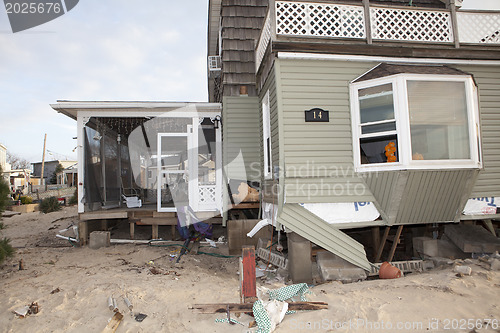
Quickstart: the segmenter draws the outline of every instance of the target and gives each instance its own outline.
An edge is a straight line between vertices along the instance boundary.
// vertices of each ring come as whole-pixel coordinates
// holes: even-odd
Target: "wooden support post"
[[[454,42],[455,48],[459,48],[460,46],[459,34],[458,29],[458,24],[456,6],[455,2],[454,0],[449,2],[449,7],[451,19]]]
[[[100,229],[104,231],[107,231],[108,225],[108,221],[107,219],[103,219],[102,221],[101,219],[101,225]]]
[[[372,227],[372,240],[373,244],[374,254],[373,258],[375,259],[377,254],[380,242],[380,227],[378,226],[374,226],[376,227]]]
[[[369,0],[362,0],[363,5],[364,9],[365,23],[365,28],[366,38],[367,44],[373,44],[372,40],[371,21],[369,4]]]
[[[173,240],[174,240],[176,235],[176,225],[171,225],[171,231],[172,237],[171,235],[172,239]]]
[[[241,286],[241,297],[243,302],[253,302],[257,300],[256,287],[256,275],[255,252],[255,246],[243,246],[242,249],[242,263]]]
[[[44,138],[44,142],[43,151],[42,160],[41,173],[40,184],[41,186],[44,185],[44,173],[45,159],[46,143],[47,135],[45,132]]]
[[[391,248],[389,256],[387,261],[390,262],[391,262],[394,256],[395,251],[397,246],[399,242],[400,237],[403,229],[403,225],[399,225]]]
[[[130,229],[130,239],[132,239],[132,241],[135,237],[135,221],[129,221]]]
[[[158,231],[159,229],[158,224],[153,224],[152,227],[152,239],[158,239],[159,237],[159,231]]]
[[[84,220],[79,222],[79,235],[80,245],[82,246],[87,244],[88,236],[88,221]]]
[[[387,226],[385,230],[381,241],[378,247],[377,254],[375,258],[375,263],[379,262],[382,255],[383,250],[385,246],[390,229],[390,226]]]
[[[492,221],[493,220],[489,219],[487,220],[483,220],[483,222],[486,227],[495,237],[497,236],[495,230],[493,226]]]

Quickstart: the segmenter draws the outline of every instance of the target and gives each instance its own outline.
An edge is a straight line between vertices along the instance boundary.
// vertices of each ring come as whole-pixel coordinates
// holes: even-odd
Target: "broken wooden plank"
[[[195,304],[189,309],[195,310],[199,313],[209,314],[218,313],[226,313],[228,308],[230,312],[239,313],[252,312],[253,308],[253,303],[215,303],[213,304]],[[317,310],[328,309],[328,303],[322,302],[292,302],[288,304],[288,310],[292,311],[307,310]]]
[[[255,246],[242,246],[242,263],[243,267],[242,271],[241,292],[243,302],[251,301],[255,301],[257,297],[256,290],[256,275],[255,252]]]
[[[117,329],[123,318],[123,316],[120,312],[116,312],[111,319],[107,325],[102,332],[103,333],[114,333]]]
[[[488,220],[483,220],[483,223],[488,230],[492,233],[492,235],[496,237],[495,227],[494,229],[494,227],[491,219],[486,219]]]

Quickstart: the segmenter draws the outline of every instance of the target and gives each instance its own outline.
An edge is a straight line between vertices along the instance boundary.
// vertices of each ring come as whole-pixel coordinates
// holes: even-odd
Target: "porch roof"
[[[86,116],[116,117],[161,116],[167,113],[177,116],[187,116],[191,114],[198,114],[201,116],[205,114],[213,114],[220,113],[222,107],[220,103],[194,102],[175,102],[153,101],[76,101],[58,100],[56,104],[49,104],[54,110],[76,120],[79,114]]]

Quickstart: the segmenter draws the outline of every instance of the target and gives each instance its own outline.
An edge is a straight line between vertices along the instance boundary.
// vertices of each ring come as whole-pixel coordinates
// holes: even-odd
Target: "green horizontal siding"
[[[336,228],[332,226],[317,216],[297,204],[285,204],[281,213],[278,218],[278,222],[294,232],[340,257],[345,260],[353,264],[366,270],[370,270],[371,266],[367,258],[363,245]]]
[[[280,90],[282,97],[282,111],[283,117],[282,128],[284,141],[282,145],[284,156],[286,203],[313,202],[336,202],[373,201],[373,196],[364,182],[353,170],[352,144],[349,96],[349,82],[374,67],[377,63],[358,63],[342,61],[296,60],[279,60]],[[318,107],[329,111],[330,122],[325,123],[304,123],[304,111],[315,107]]]
[[[247,180],[260,181],[259,169],[260,167],[260,150],[258,133],[260,128],[259,121],[259,102],[257,97],[224,97],[223,102],[223,112],[222,116],[223,132],[223,161],[227,178],[232,179],[241,179],[246,173]],[[234,161],[240,152],[243,156],[244,162],[238,163]]]
[[[458,68],[473,75],[479,91],[479,98],[481,129],[482,140],[483,164],[484,169],[480,172],[475,185],[472,191],[471,197],[500,196],[500,66],[459,66]]]

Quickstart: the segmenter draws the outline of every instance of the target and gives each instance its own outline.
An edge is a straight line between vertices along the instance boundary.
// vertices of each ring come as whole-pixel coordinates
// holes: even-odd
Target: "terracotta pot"
[[[400,278],[401,276],[401,270],[396,267],[388,263],[389,262],[383,262],[381,266],[379,272],[379,277],[382,279],[391,279]]]

